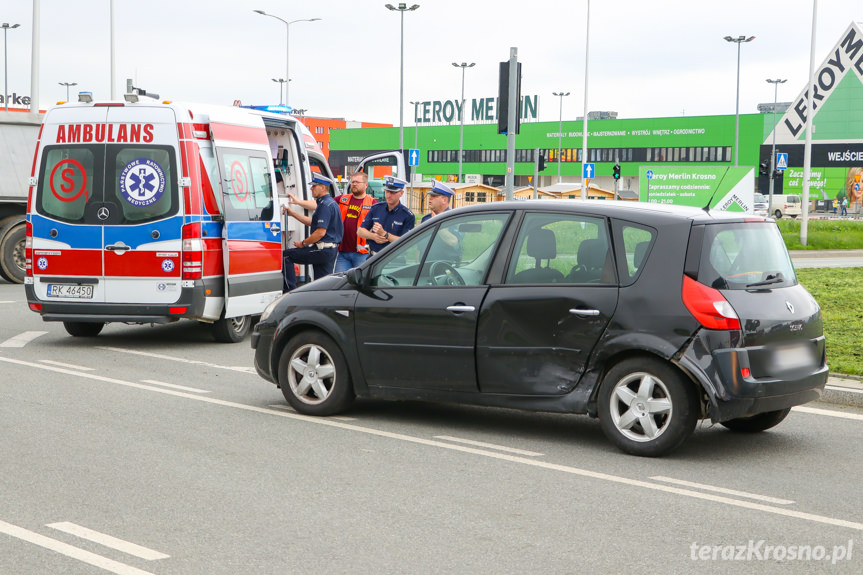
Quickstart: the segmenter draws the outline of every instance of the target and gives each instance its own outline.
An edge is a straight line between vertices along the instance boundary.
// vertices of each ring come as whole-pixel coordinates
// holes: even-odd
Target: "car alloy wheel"
[[[292,338],[283,350],[279,365],[279,382],[286,400],[299,412],[311,415],[330,415],[344,410],[354,397],[346,363],[343,358],[341,351],[332,339],[320,332],[304,332]]]

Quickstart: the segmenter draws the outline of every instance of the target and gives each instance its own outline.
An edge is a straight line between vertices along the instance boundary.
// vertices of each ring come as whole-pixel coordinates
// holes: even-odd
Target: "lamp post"
[[[273,78],[272,81],[277,83],[279,84],[280,94],[280,106],[283,102],[282,97],[282,84],[286,84],[287,80],[279,78],[280,79]]]
[[[562,180],[561,175],[561,158],[562,136],[562,103],[563,97],[569,96],[571,92],[553,92],[553,95],[560,98],[560,105],[559,128],[559,142],[557,158],[558,170],[558,183],[561,183]]]
[[[66,102],[69,102],[69,96],[70,98],[69,89],[71,86],[75,86],[78,84],[74,82],[70,83],[66,82],[59,82],[58,84],[66,87]]]
[[[399,105],[400,109],[399,138],[399,150],[404,149],[403,132],[404,132],[403,113],[404,70],[404,13],[407,11],[414,11],[420,7],[417,3],[407,8],[406,3],[399,3],[397,8],[390,4],[384,5],[388,10],[400,12],[401,19],[400,60],[400,88]]]
[[[462,72],[461,108],[460,113],[460,136],[458,170],[458,182],[462,182],[463,142],[464,114],[465,100],[464,96],[465,74],[465,69],[475,66],[475,63],[467,63],[463,62],[460,64],[456,63],[452,63],[453,67],[461,68]]]
[[[768,212],[772,202],[772,198],[774,190],[775,170],[776,172],[775,160],[776,156],[775,147],[776,110],[778,93],[778,84],[787,82],[787,79],[766,79],[767,82],[774,85],[774,96],[773,119],[773,128],[771,154],[769,187],[768,202]]]
[[[289,56],[290,42],[289,38],[290,30],[290,25],[299,22],[312,22],[321,20],[320,18],[302,19],[287,21],[279,17],[272,14],[269,14],[262,10],[252,10],[256,13],[274,18],[282,22],[286,25],[286,63],[285,86],[285,106],[290,106],[289,101],[289,83],[290,78],[289,69]]]
[[[736,100],[735,123],[734,163],[735,168],[738,166],[738,149],[739,127],[739,97],[740,75],[740,47],[743,42],[750,42],[756,37],[752,36],[748,37],[742,35],[735,38],[728,36],[724,37],[725,40],[737,44],[737,77]]]
[[[2,26],[4,33],[4,96],[3,94],[5,111],[8,111],[8,59],[7,36],[8,30],[16,28],[20,26],[20,24],[15,24],[11,25],[8,23],[3,23]]]

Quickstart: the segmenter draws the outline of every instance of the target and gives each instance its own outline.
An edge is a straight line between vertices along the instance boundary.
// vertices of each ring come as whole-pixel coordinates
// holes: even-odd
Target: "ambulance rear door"
[[[227,109],[210,112],[210,124],[221,182],[222,203],[225,221],[223,228],[223,248],[226,300],[224,317],[228,318],[260,314],[268,304],[282,293],[282,263],[280,215],[274,183],[273,157],[261,117],[239,110]]]

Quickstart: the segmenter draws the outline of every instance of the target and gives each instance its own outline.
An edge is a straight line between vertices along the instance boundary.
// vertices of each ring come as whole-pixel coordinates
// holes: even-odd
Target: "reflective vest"
[[[357,224],[357,229],[361,226],[370,208],[377,201],[374,197],[367,193],[363,199]],[[342,222],[346,220],[352,197],[352,194],[344,194],[336,198],[341,212]],[[366,239],[362,238],[357,233],[356,238],[357,244],[356,251],[359,253],[368,253],[367,243]]]

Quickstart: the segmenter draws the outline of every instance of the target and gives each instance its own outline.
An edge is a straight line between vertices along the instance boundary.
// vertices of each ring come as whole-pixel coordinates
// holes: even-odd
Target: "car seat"
[[[528,256],[535,258],[535,266],[517,273],[513,279],[514,283],[559,283],[563,281],[564,277],[561,271],[550,267],[550,260],[556,258],[556,237],[551,230],[539,228],[531,231],[527,236],[526,251]],[[546,267],[542,267],[542,260],[547,260]]]

